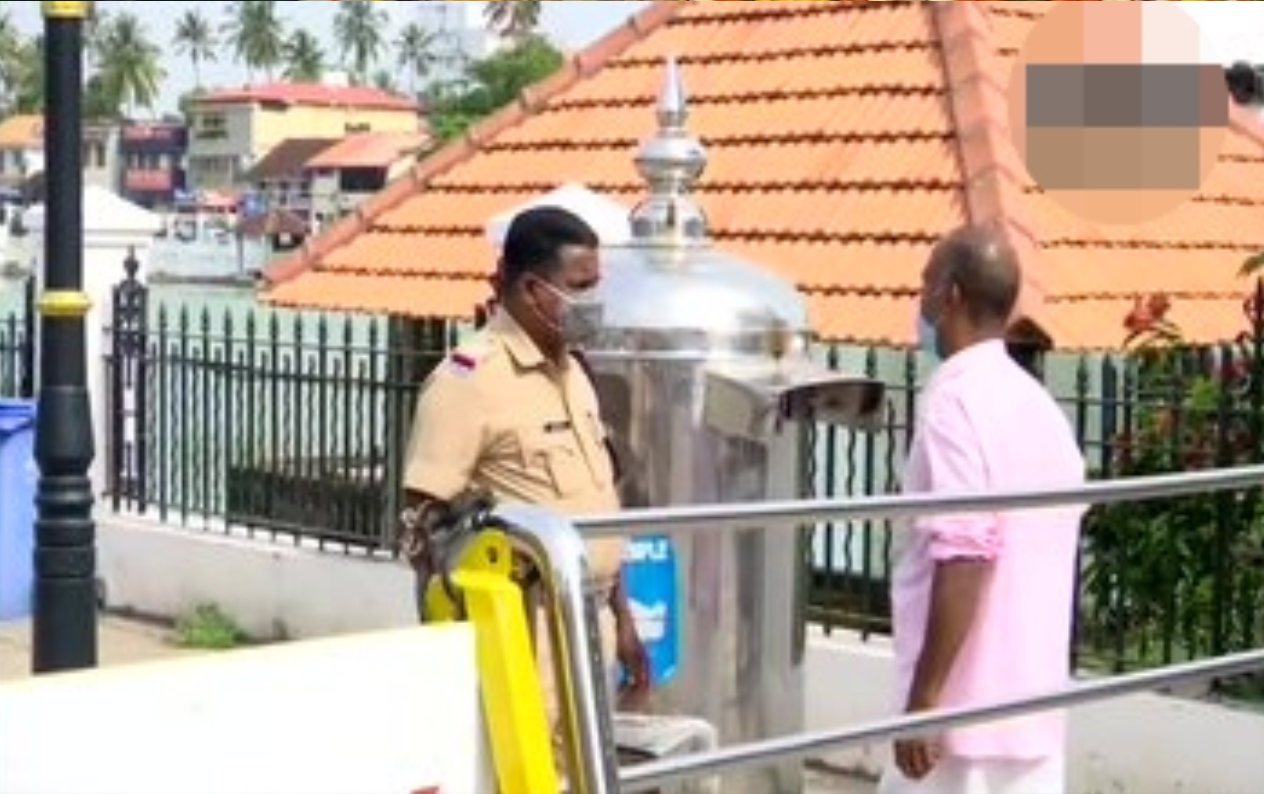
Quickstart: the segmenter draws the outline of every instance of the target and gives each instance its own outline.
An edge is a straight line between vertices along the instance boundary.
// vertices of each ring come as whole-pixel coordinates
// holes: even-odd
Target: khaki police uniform
[[[573,359],[565,367],[548,360],[507,311],[499,310],[482,330],[448,356],[427,380],[419,396],[404,475],[406,489],[447,501],[469,487],[486,488],[500,500],[539,505],[570,517],[615,512],[620,506],[596,394],[590,379]],[[587,543],[591,569],[608,594],[621,570],[624,540],[602,539]],[[600,612],[604,650],[609,663],[615,660],[615,635],[612,615],[603,602]],[[550,654],[540,652],[540,672],[550,713],[556,715]],[[540,621],[537,625],[537,649],[548,650],[547,632]]]

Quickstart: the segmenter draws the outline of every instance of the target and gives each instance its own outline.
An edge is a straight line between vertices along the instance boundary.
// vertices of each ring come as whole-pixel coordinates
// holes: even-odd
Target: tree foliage
[[[562,55],[536,32],[542,7],[536,2],[489,3],[486,22],[511,40],[509,48],[466,67],[463,78],[438,88],[434,85],[443,37],[413,21],[392,34],[387,13],[373,2],[346,2],[336,11],[333,44],[355,83],[396,91],[402,89],[427,101],[437,114],[436,126],[442,137],[450,137],[510,102],[525,88],[561,66]],[[322,80],[332,61],[310,29],[287,27],[275,0],[231,0],[216,11],[193,7],[178,16],[168,48],[192,67],[195,91],[203,92],[202,68],[225,57],[244,66],[248,81],[279,76],[291,81],[312,82]],[[143,16],[131,10],[109,11],[94,3],[84,30],[85,116],[96,119],[122,118],[137,110],[153,110],[162,96],[167,53],[151,36]],[[0,114],[44,111],[42,36],[22,36],[8,8],[0,5]],[[187,96],[181,98],[181,109],[187,108]]]
[[[473,124],[513,102],[523,90],[556,72],[565,63],[562,55],[544,36],[530,35],[504,50],[468,66],[464,84],[438,91],[430,103],[432,131],[439,140],[447,140],[460,135]]]
[[[1090,645],[1105,645],[1130,653],[1133,663],[1145,664],[1203,657],[1253,647],[1264,635],[1264,617],[1258,607],[1264,597],[1264,501],[1257,490],[1245,493],[1210,493],[1181,498],[1118,503],[1093,510],[1086,525],[1084,631]],[[1260,463],[1264,458],[1264,282],[1258,282],[1253,297],[1243,303],[1243,332],[1230,343],[1213,347],[1188,344],[1171,316],[1172,303],[1164,294],[1139,298],[1124,322],[1129,353],[1124,363],[1123,391],[1106,401],[1117,431],[1110,442],[1107,477],[1169,474]],[[1246,688],[1253,691],[1264,678],[1259,678]]]

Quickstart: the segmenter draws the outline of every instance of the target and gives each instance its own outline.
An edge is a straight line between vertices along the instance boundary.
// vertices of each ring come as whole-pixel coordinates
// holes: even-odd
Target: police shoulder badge
[[[455,375],[466,376],[476,371],[487,355],[487,350],[485,346],[478,343],[473,339],[449,353],[447,360],[448,367]]]

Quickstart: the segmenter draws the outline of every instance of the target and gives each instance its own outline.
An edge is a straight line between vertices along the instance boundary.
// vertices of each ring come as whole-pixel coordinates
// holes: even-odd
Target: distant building
[[[312,212],[318,223],[324,224],[350,212],[363,201],[380,190],[415,163],[419,153],[431,139],[425,133],[368,133],[349,137],[321,152],[307,162],[306,167],[312,195]]]
[[[84,186],[97,186],[115,193],[119,193],[122,170],[120,156],[120,125],[113,121],[88,121],[82,126],[83,146],[81,154]]]
[[[43,117],[39,115],[16,115],[0,121],[0,191],[14,195],[20,193],[30,178],[43,171],[44,165]]]
[[[191,124],[188,157],[189,180],[193,189],[201,191],[229,191],[242,186],[243,179],[259,160],[285,140],[300,134],[307,137],[336,138],[364,132],[417,132],[421,127],[420,109],[416,101],[374,88],[324,84],[275,83],[213,92],[192,101],[190,110]]]
[[[168,208],[174,205],[178,193],[186,189],[186,174],[185,161],[188,145],[188,128],[181,122],[126,122],[119,132],[120,193],[127,200],[150,209]]]
[[[263,207],[272,210],[287,210],[301,217],[307,216],[312,210],[312,189],[309,172],[305,169],[308,162],[338,142],[339,138],[289,138],[277,145],[247,172],[243,179],[250,193],[259,198]]]
[[[466,66],[471,62],[482,59],[494,53],[504,45],[504,39],[488,29],[482,14],[482,4],[447,0],[414,3],[416,18],[420,25],[435,36],[433,54],[436,60],[429,72],[428,79],[434,85],[447,85],[458,83],[464,79]]]
[[[45,168],[44,135],[44,120],[42,115],[29,114],[10,117],[0,122],[0,189],[10,194],[19,194],[26,200],[30,200],[35,191],[41,190],[39,180]],[[89,122],[83,124],[81,160],[84,186],[93,185],[117,192],[119,179],[118,140],[118,126],[112,122]]]

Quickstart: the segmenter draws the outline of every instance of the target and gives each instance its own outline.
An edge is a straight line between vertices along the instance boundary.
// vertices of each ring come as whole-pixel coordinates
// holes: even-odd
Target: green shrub
[[[245,634],[237,626],[219,607],[213,604],[204,604],[198,606],[190,613],[181,617],[176,623],[175,629],[177,644],[185,648],[208,650],[225,650],[235,648],[246,640]]]

